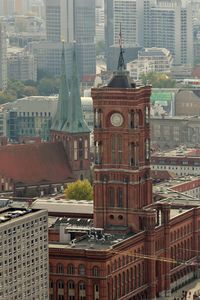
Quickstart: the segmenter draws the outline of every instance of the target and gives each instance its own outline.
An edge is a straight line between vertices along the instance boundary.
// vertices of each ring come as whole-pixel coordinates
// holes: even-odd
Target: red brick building
[[[94,220],[69,218],[57,221],[50,230],[49,252],[50,266],[50,299],[59,300],[123,300],[137,300],[142,299],[155,300],[159,295],[165,299],[175,290],[198,276],[198,253],[200,249],[200,207],[183,205],[181,213],[178,207],[165,202],[152,203],[152,186],[150,176],[150,145],[149,110],[151,87],[137,87],[132,83],[123,67],[123,56],[120,52],[119,69],[114,75],[108,86],[92,90],[95,124],[94,135],[95,151],[94,188]]]

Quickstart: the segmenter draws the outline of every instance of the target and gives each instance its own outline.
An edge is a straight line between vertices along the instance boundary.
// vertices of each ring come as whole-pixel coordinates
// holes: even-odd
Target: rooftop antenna
[[[121,72],[126,69],[125,63],[124,61],[124,57],[123,55],[125,51],[124,50],[122,44],[122,37],[121,22],[120,24],[120,28],[119,37],[119,41],[120,53],[118,61],[118,71],[122,71]]]

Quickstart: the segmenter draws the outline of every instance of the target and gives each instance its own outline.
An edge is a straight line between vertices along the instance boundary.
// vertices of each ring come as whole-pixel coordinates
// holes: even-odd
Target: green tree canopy
[[[146,85],[147,83],[151,84],[153,88],[174,88],[176,85],[176,81],[171,78],[168,74],[162,73],[152,72],[150,72],[146,74],[142,74],[141,77],[142,83]]]
[[[49,78],[45,77],[39,81],[38,87],[38,91],[39,95],[45,95],[58,94],[59,90],[60,80],[55,78]]]
[[[92,200],[93,198],[93,189],[89,181],[87,179],[85,180],[78,180],[75,182],[68,184],[66,189],[65,190],[65,194],[67,199],[84,200]]]

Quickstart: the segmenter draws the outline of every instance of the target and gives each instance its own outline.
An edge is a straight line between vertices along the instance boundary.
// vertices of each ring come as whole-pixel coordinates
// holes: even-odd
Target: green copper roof
[[[76,56],[76,49],[74,44],[73,57],[73,65],[72,76],[70,86],[70,103],[68,107],[69,108],[67,122],[66,121],[63,127],[62,130],[63,131],[71,133],[88,133],[91,131],[90,130],[83,117],[83,116],[80,93],[80,88],[78,74]]]
[[[69,89],[66,76],[66,68],[64,48],[64,42],[62,48],[61,68],[61,76],[60,85],[58,102],[57,109],[55,116],[52,123],[51,129],[54,130],[58,131],[62,131],[62,126],[63,128],[64,124],[68,117],[68,107],[70,100]]]
[[[53,130],[65,132],[70,133],[89,133],[90,130],[85,121],[83,117],[81,102],[80,92],[80,88],[78,76],[76,57],[76,50],[74,45],[73,56],[73,69],[72,76],[70,84],[70,92],[69,90],[66,77],[64,53],[64,47],[63,45],[62,56],[62,62],[61,83],[57,110],[51,129]]]

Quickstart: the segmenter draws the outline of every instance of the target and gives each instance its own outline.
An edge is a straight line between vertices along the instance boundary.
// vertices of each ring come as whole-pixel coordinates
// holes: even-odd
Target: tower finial
[[[118,62],[118,71],[122,71],[126,69],[123,55],[124,54],[124,50],[122,46],[122,35],[121,24],[120,22],[120,27],[119,38],[119,42],[120,52]]]

